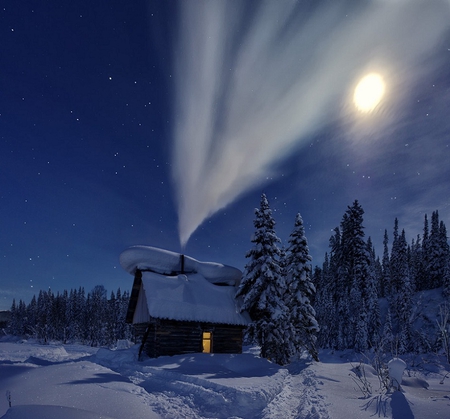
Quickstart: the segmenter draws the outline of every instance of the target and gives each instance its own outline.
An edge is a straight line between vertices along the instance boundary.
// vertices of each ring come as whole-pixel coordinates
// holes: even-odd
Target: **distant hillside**
[[[440,312],[447,306],[447,310],[450,310],[450,303],[449,299],[443,295],[443,287],[416,292],[412,297],[412,307],[410,320],[411,326],[411,330],[414,334],[415,339],[420,339],[425,352],[437,350],[441,347],[442,343],[440,342],[441,336],[438,325],[442,321]],[[386,316],[389,303],[386,298],[379,299],[380,309],[380,315],[383,327],[386,321]]]
[[[413,298],[412,323],[412,329],[428,336],[429,342],[432,346],[438,343],[434,340],[440,338],[438,323],[442,323],[441,311],[447,309],[447,313],[450,308],[449,298],[444,297],[442,287],[436,289],[421,291],[416,293]]]

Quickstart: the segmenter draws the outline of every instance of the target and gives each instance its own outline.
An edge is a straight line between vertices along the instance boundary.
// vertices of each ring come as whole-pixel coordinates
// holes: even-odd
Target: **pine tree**
[[[87,307],[89,314],[89,338],[91,346],[98,346],[103,345],[107,341],[106,332],[106,323],[107,301],[106,295],[107,291],[103,285],[96,285],[88,296],[89,303]]]
[[[68,298],[68,302],[66,308],[66,316],[68,324],[67,333],[67,337],[68,341],[72,341],[78,338],[78,334],[77,319],[76,302],[76,289],[71,289]]]
[[[320,347],[329,347],[329,334],[327,314],[327,306],[331,304],[328,289],[326,286],[325,279],[326,275],[324,271],[328,271],[329,260],[326,252],[324,262],[321,268],[315,265],[313,276],[313,283],[316,289],[316,291],[313,306],[315,310],[317,322],[321,325],[317,338],[317,345]]]
[[[374,269],[376,286],[377,295],[380,299],[381,298],[385,295],[382,295],[382,285],[384,280],[382,263],[379,257],[377,256],[375,260],[375,265]],[[374,255],[375,257],[375,252]]]
[[[441,234],[438,210],[437,210],[432,213],[431,222],[431,228],[428,251],[428,260],[427,269],[429,278],[428,281],[430,289],[436,288],[442,285],[442,281],[444,274],[445,266],[444,249],[442,248],[443,242],[441,239]],[[445,237],[445,242],[447,241]],[[444,230],[445,226],[443,226]]]
[[[278,245],[280,241],[275,232],[275,223],[266,195],[261,196],[260,208],[255,210],[255,216],[254,225],[256,230],[251,242],[255,245],[247,252],[246,256],[249,260],[245,267],[244,274],[237,292],[236,297],[242,297],[243,301],[241,310],[249,312],[252,322],[247,329],[247,338],[261,346],[261,357],[272,359],[276,362],[282,364],[288,362],[290,352],[288,347],[289,343],[284,340],[287,326],[287,309],[282,299],[285,292],[285,283],[282,276],[279,262],[280,252]]]
[[[364,353],[368,348],[368,344],[369,336],[368,327],[367,310],[363,301],[361,309],[359,311],[359,318],[356,324],[355,348],[359,352]]]
[[[369,342],[374,346],[378,346],[380,340],[381,330],[381,325],[380,312],[378,298],[378,286],[379,282],[377,276],[377,266],[375,258],[375,251],[370,236],[367,242],[367,246],[369,257],[369,261],[367,271],[368,274],[366,282],[366,297],[362,304],[367,305],[367,330]]]
[[[356,335],[358,327],[361,332],[358,336],[358,340],[366,335],[368,340],[373,339],[377,325],[373,325],[369,335],[368,327],[370,321],[377,317],[376,297],[381,283],[382,271],[381,263],[376,261],[372,244],[369,250],[364,239],[363,217],[364,211],[356,199],[351,207],[349,206],[342,219],[340,228],[334,228],[334,233],[330,240],[330,255],[324,264],[323,273],[323,278],[317,291],[318,301],[315,306],[318,311],[318,317],[322,332],[318,333],[321,345],[326,345],[336,349],[354,348],[356,341]],[[360,347],[366,347],[370,342],[358,342]],[[367,322],[362,326],[361,321]],[[368,333],[362,333],[365,329]],[[374,314],[370,315],[369,310]]]
[[[442,255],[443,260],[444,258],[444,266],[450,255],[450,247],[448,241],[447,230],[445,225],[443,221],[440,222],[439,237],[440,244]]]
[[[411,333],[409,325],[403,324],[400,331],[399,340],[399,353],[401,354],[405,354],[409,352],[410,352],[411,348],[412,348]]]
[[[383,276],[381,288],[381,297],[386,297],[390,292],[390,285],[391,281],[390,274],[390,259],[388,247],[388,235],[386,229],[384,233],[383,245],[383,249],[382,268]]]
[[[444,274],[444,278],[443,295],[446,297],[450,297],[450,257],[447,258],[446,266]]]
[[[329,289],[333,301],[339,301],[347,292],[344,285],[346,272],[342,264],[343,259],[341,241],[341,231],[337,226],[334,230],[334,235],[330,237],[329,245],[330,249],[330,255],[329,266],[326,272],[326,279],[329,281],[325,281]]]
[[[316,314],[311,304],[311,301],[315,293],[315,288],[311,279],[311,258],[301,215],[297,214],[293,231],[290,235],[289,240],[289,246],[287,250],[286,277],[287,284],[285,298],[286,305],[290,316],[290,322],[293,327],[293,333],[292,340],[294,344],[295,351],[299,354],[302,348],[306,348],[314,360],[318,361],[318,353],[315,344],[319,327],[315,316]]]
[[[336,309],[332,296],[332,279],[333,275],[330,271],[330,266],[328,253],[325,253],[325,257],[322,269],[316,266],[314,270],[313,280],[316,290],[314,302],[313,306],[316,312],[316,318],[320,328],[317,338],[317,343],[318,347],[327,348],[336,347],[337,343],[337,333],[335,325],[333,323],[336,317],[335,313]]]
[[[347,347],[353,347],[355,340],[355,334],[358,327],[358,323],[364,318],[367,322],[368,317],[367,310],[364,314],[359,311],[367,309],[369,305],[368,300],[369,272],[369,254],[364,238],[363,216],[364,211],[356,199],[351,207],[350,205],[344,215],[341,225],[342,227],[342,238],[341,242],[343,255],[341,264],[344,266],[346,277],[347,297],[350,297],[350,302],[352,309],[349,313],[350,317],[342,317],[340,321],[349,321],[347,336]],[[346,298],[345,293],[343,298]]]
[[[344,300],[345,302],[346,318],[347,320],[344,324],[343,330],[345,331],[345,345],[342,349],[359,347],[362,346],[362,342],[356,342],[356,336],[357,332],[362,326],[358,323],[363,319],[367,322],[367,308],[364,303],[364,300],[361,293],[359,285],[356,279],[355,280],[350,292],[349,297]],[[366,331],[365,336],[368,337],[367,330],[367,326],[365,323],[364,327]],[[368,345],[364,344],[365,348]]]
[[[109,299],[106,306],[106,337],[108,342],[116,342],[118,338],[118,319],[119,313],[118,306],[118,302],[116,298],[116,294],[112,291]]]
[[[17,310],[16,301],[14,297],[12,303],[10,310],[10,314],[9,331],[12,335],[14,335],[18,336],[20,327],[19,324],[19,320]]]
[[[27,326],[26,333],[30,335],[35,338],[37,338],[36,332],[37,312],[37,302],[36,297],[34,294],[33,296],[30,303],[27,308]]]
[[[431,283],[430,285],[428,270],[430,257],[429,259],[430,238],[429,235],[429,226],[427,214],[425,214],[424,219],[424,225],[422,241],[422,268],[420,271],[420,277],[418,278],[417,289],[422,290],[431,289]]]
[[[340,229],[337,226],[334,230],[334,234],[330,239],[330,262],[326,272],[324,267],[324,281],[331,306],[329,314],[325,314],[328,321],[320,324],[326,324],[329,330],[328,343],[331,348],[338,349],[343,349],[343,341],[344,337],[343,328],[343,320],[348,321],[348,304],[345,303],[348,301],[348,291],[345,287],[345,278],[347,271],[343,262],[342,237]]]
[[[401,234],[398,240],[398,253],[396,271],[398,275],[397,279],[399,286],[397,293],[392,301],[395,303],[395,307],[397,323],[397,329],[400,334],[400,345],[399,350],[403,353],[408,352],[411,346],[411,334],[410,330],[411,326],[410,322],[412,306],[412,290],[410,282],[408,265],[407,260],[407,246],[404,229]]]
[[[50,288],[48,292],[40,290],[37,302],[37,322],[36,326],[37,334],[37,338],[43,342],[43,343],[47,343],[51,336],[51,326],[50,322],[51,316],[51,291]]]
[[[420,236],[418,235],[415,241],[413,238],[410,248],[409,267],[411,286],[414,292],[415,291],[419,290],[419,286],[421,273],[422,269],[422,251],[420,239]]]
[[[440,287],[440,286],[444,285],[445,281],[446,270],[449,257],[450,257],[450,250],[448,242],[447,231],[446,227],[443,221],[440,221],[438,243],[439,241],[439,273],[438,280],[436,286]]]
[[[392,354],[396,354],[395,341],[393,334],[392,323],[391,313],[389,307],[387,311],[384,327],[383,329],[382,344],[382,349],[391,353]]]
[[[119,287],[116,294],[117,300],[119,304],[118,310],[119,314],[118,321],[119,322],[118,335],[120,339],[125,339],[132,340],[132,326],[126,323],[126,317],[128,309],[130,295],[128,291],[122,292]]]
[[[393,241],[390,258],[390,278],[391,280],[389,290],[389,297],[397,295],[400,287],[401,286],[399,277],[401,276],[398,271],[399,267],[399,261],[398,263],[399,253],[399,243],[398,224],[398,220],[399,219],[395,218],[394,227]]]
[[[337,329],[333,347],[334,349],[341,350],[354,347],[354,337],[355,327],[354,323],[356,320],[359,313],[355,310],[354,317],[351,313],[350,307],[351,301],[355,301],[355,298],[351,298],[350,295],[342,299],[337,302],[337,317],[331,325]],[[357,298],[361,298],[356,289],[352,290],[357,293]]]

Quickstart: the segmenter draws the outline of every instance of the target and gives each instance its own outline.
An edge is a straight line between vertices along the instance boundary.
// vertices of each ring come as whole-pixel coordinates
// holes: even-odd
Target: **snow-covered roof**
[[[150,317],[183,321],[195,321],[246,326],[250,322],[247,313],[240,313],[240,300],[235,298],[236,288],[239,284],[242,274],[239,269],[218,263],[210,262],[201,262],[188,256],[184,256],[184,262],[180,254],[149,246],[133,246],[123,252],[120,256],[120,262],[122,267],[131,274],[135,274],[137,270],[142,271],[142,283],[133,311],[133,323],[147,322]]]
[[[170,251],[149,246],[137,245],[126,249],[120,256],[120,262],[122,267],[128,272],[134,275],[137,269],[142,270],[147,270],[166,275],[197,273],[201,275],[208,281],[215,284],[219,284],[238,285],[242,276],[242,272],[237,268],[213,262],[202,262],[188,256],[184,256],[184,265],[182,270],[182,255]]]
[[[225,286],[215,285],[206,280],[202,275],[195,273],[169,276],[151,272],[142,272],[142,284],[147,302],[148,314],[154,318],[167,319],[183,321],[196,321],[247,326],[249,317],[240,313],[239,301],[235,299],[235,286]]]

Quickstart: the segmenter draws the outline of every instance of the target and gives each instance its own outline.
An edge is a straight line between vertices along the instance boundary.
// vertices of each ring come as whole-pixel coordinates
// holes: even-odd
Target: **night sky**
[[[366,1],[342,1],[339,7],[324,1],[184,1],[55,1],[4,0],[0,7],[0,309],[9,309],[13,298],[29,301],[32,295],[50,287],[55,292],[82,286],[88,291],[102,283],[108,291],[131,288],[132,278],[119,265],[119,254],[131,245],[144,244],[184,253],[200,260],[222,262],[243,269],[253,230],[254,211],[264,191],[270,201],[279,237],[286,243],[298,211],[302,214],[314,264],[321,264],[333,229],[338,226],[348,205],[357,199],[365,211],[364,224],[380,255],[385,228],[391,235],[396,216],[409,241],[422,231],[424,214],[438,209],[441,220],[450,225],[450,1]],[[386,92],[374,110],[360,113],[351,101],[357,81],[370,71],[382,75]]]

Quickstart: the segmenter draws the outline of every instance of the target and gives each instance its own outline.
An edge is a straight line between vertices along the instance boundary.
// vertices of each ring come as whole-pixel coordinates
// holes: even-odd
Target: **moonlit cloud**
[[[379,72],[386,83],[386,104],[390,118],[384,118],[385,124],[395,124],[398,109],[407,96],[407,87],[433,70],[435,63],[424,59],[450,25],[449,1],[436,1],[372,1],[355,6],[354,2],[332,2],[306,11],[304,2],[282,1],[267,1],[252,3],[237,1],[184,0],[180,2],[178,35],[175,50],[175,126],[173,136],[173,175],[177,194],[180,242],[184,245],[195,230],[205,219],[249,190],[262,183],[276,171],[277,165],[291,152],[305,143],[310,135],[337,118],[348,119],[349,134],[356,136],[365,127],[357,122],[351,103],[351,94],[357,82],[366,72]]]

